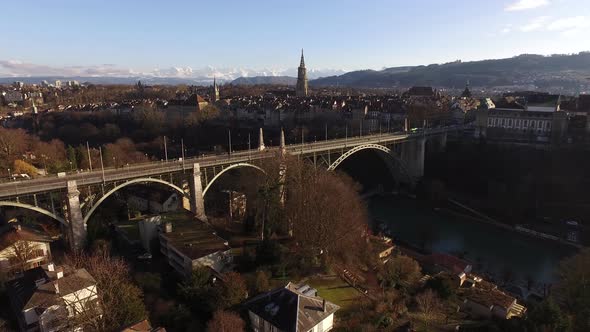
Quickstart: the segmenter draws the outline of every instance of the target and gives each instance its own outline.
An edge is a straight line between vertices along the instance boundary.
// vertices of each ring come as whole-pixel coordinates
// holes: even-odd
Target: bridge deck
[[[89,172],[71,173],[64,177],[50,176],[35,179],[20,181],[11,181],[0,183],[0,199],[37,193],[66,189],[68,180],[76,180],[79,187],[105,182],[122,181],[128,179],[153,176],[192,169],[193,163],[199,163],[202,168],[263,159],[273,156],[274,152],[278,152],[279,147],[270,147],[263,151],[251,150],[234,152],[230,155],[226,154],[210,155],[188,158],[183,161],[155,162],[135,164],[120,168],[104,168],[104,177],[101,168]],[[327,151],[353,147],[364,144],[400,142],[426,135],[433,135],[453,130],[448,127],[428,130],[424,132],[412,134],[404,133],[389,133],[358,137],[354,137],[309,143],[288,145],[287,150],[290,154],[295,155],[327,152]]]

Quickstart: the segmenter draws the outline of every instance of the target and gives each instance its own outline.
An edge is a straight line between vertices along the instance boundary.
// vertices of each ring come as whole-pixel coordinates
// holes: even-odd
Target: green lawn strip
[[[345,308],[353,304],[354,300],[362,295],[359,292],[344,281],[339,278],[329,279],[318,279],[316,278],[307,280],[306,284],[318,291],[318,296],[323,298],[338,305],[342,308]]]

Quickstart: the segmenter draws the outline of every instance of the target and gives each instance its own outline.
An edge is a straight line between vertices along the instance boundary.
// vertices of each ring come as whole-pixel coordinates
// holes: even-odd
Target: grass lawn
[[[351,305],[359,297],[363,295],[338,277],[333,279],[310,279],[305,283],[318,291],[318,296],[322,297],[331,302],[336,304],[342,308],[345,308]]]

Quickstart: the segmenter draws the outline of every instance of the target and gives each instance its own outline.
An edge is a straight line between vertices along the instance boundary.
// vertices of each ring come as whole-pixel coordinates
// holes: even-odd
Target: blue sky
[[[349,70],[447,62],[459,59],[466,60],[507,57],[523,53],[571,53],[590,49],[590,0],[363,0],[289,0],[134,1],[110,0],[94,1],[41,0],[37,1],[5,1],[1,6],[0,30],[5,37],[0,50],[0,75],[70,74],[75,73],[121,76],[127,73],[149,73],[160,76],[241,75],[290,73],[298,64],[300,49],[304,47],[308,68],[322,72],[331,72],[327,69]]]

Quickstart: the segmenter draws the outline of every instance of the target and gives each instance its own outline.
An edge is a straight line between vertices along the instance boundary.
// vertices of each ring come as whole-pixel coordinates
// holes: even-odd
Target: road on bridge
[[[215,166],[261,159],[271,157],[274,152],[279,152],[279,147],[269,147],[262,151],[256,149],[239,151],[228,154],[205,155],[187,158],[181,161],[177,160],[166,162],[162,161],[133,164],[117,168],[110,167],[103,170],[99,168],[92,171],[78,172],[73,172],[61,177],[53,175],[35,179],[18,181],[9,181],[0,184],[0,199],[4,198],[62,189],[66,189],[68,180],[76,180],[78,186],[83,186],[105,182],[120,181],[133,178],[144,177],[192,169],[193,163],[199,163],[201,167]],[[389,143],[393,141],[401,141],[425,135],[431,135],[449,131],[451,127],[431,129],[417,133],[406,133],[402,132],[388,133],[357,137],[353,137],[308,143],[287,145],[286,148],[289,153],[295,155],[327,151],[351,147],[371,143]]]

